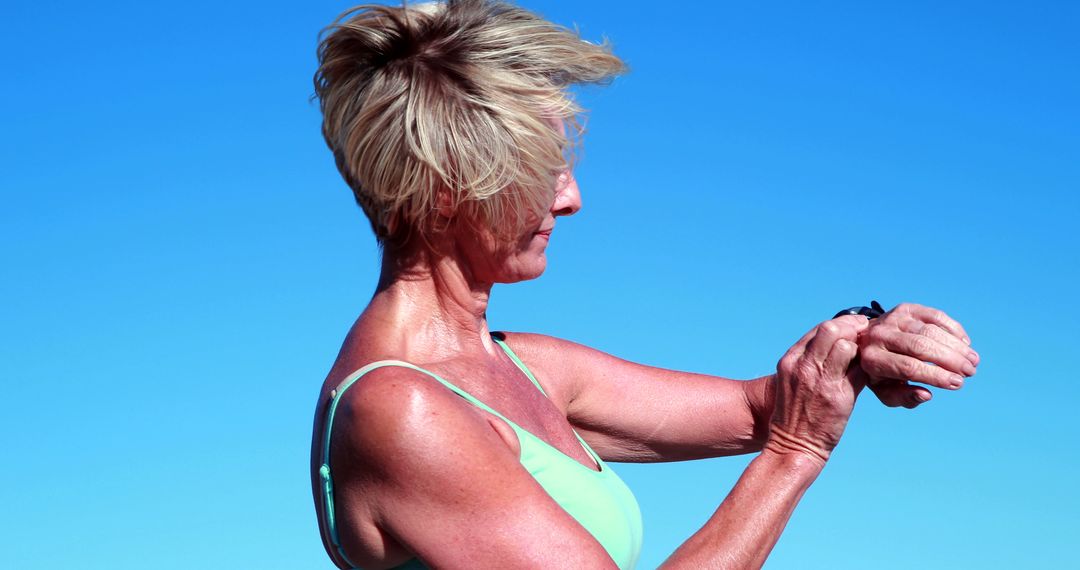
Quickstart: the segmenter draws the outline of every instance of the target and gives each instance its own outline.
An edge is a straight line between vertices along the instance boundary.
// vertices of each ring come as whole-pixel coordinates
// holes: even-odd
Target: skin
[[[605,461],[662,462],[751,453],[759,453],[711,518],[670,556],[665,568],[742,568],[762,566],[798,502],[821,471],[841,438],[859,391],[867,384],[886,405],[914,407],[929,399],[928,386],[957,390],[979,363],[963,328],[942,312],[917,305],[903,304],[873,322],[854,315],[817,324],[781,357],[775,374],[748,381],[660,369],[633,363],[572,342],[537,334],[506,333],[506,341],[539,379],[550,398],[544,398],[492,340],[485,316],[493,285],[535,278],[547,267],[545,251],[556,221],[581,209],[580,193],[572,173],[562,174],[549,211],[507,246],[465,224],[448,224],[439,254],[418,250],[385,252],[379,288],[352,328],[322,388],[315,417],[311,471],[316,472],[329,393],[347,375],[373,360],[396,359],[413,363],[446,378],[591,470],[597,467],[574,438],[576,429]],[[331,451],[341,543],[352,561],[367,569],[390,568],[417,556],[430,567],[544,567],[615,568],[613,561],[591,535],[555,503],[519,463],[519,443],[513,429],[417,371],[388,366],[369,373],[342,397],[335,421]],[[322,528],[328,553],[340,567],[345,567]],[[316,505],[322,521],[317,476],[313,476]]]

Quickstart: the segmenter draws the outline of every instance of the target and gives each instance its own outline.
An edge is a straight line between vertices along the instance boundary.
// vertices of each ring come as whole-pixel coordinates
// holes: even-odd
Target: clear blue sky
[[[1060,567],[1076,562],[1079,383],[1076,368],[1080,198],[1080,10],[1071,2],[907,2],[890,6],[853,2],[694,3],[564,2],[529,0],[524,4],[595,39],[608,37],[633,70],[609,88],[581,94],[593,114],[578,174],[586,207],[553,236],[548,273],[535,282],[497,288],[490,316],[493,328],[551,333],[645,363],[743,378],[769,373],[784,350],[807,329],[845,305],[915,301],[944,308],[966,325],[984,359],[978,375],[960,393],[941,393],[918,411],[888,409],[862,398],[834,459],[800,505],[768,568],[960,568]],[[0,449],[0,568],[330,568],[318,539],[308,481],[307,460],[314,397],[345,332],[374,289],[377,248],[320,138],[318,107],[310,103],[316,32],[349,4],[340,2],[22,2],[6,6],[0,41],[0,190]],[[647,530],[641,568],[652,568],[701,524],[730,489],[748,458],[658,466],[618,466],[642,504]]]

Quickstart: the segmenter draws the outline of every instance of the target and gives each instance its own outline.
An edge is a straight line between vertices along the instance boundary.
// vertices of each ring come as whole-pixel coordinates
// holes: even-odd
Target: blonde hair
[[[365,5],[348,10],[320,34],[315,89],[323,115],[323,134],[339,169],[368,218],[380,243],[401,244],[415,232],[427,239],[438,227],[439,211],[449,205],[454,216],[461,215],[498,233],[500,228],[516,233],[531,215],[542,215],[551,205],[557,176],[567,167],[580,131],[580,109],[565,90],[572,84],[605,82],[625,70],[622,61],[611,53],[607,44],[597,45],[582,40],[576,32],[546,21],[526,10],[493,0],[451,0],[401,7]],[[571,128],[566,136],[551,121],[565,121]]]

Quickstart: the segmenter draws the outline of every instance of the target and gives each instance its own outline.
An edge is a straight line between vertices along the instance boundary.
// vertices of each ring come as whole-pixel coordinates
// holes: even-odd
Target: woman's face
[[[499,244],[491,231],[485,231],[479,234],[472,232],[468,235],[460,235],[457,244],[459,252],[469,265],[474,279],[481,282],[494,283],[509,283],[538,278],[546,268],[546,249],[553,234],[557,218],[572,215],[581,208],[580,191],[572,172],[568,169],[557,177],[554,197],[548,211],[542,216],[529,219],[523,231],[514,242]]]

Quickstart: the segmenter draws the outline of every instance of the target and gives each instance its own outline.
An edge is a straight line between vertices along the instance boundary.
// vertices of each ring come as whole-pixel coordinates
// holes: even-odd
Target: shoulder
[[[590,365],[606,359],[622,360],[602,351],[577,342],[543,334],[502,331],[494,334],[499,336],[524,360],[526,356],[539,360],[545,359],[559,361],[574,365]]]
[[[545,386],[552,397],[565,403],[573,400],[593,382],[603,381],[611,374],[625,373],[625,368],[633,364],[583,344],[547,335],[517,332],[500,332],[501,337],[511,349]]]
[[[343,547],[354,561],[385,563],[386,536],[431,567],[599,567],[608,556],[601,546],[555,502],[520,463],[519,452],[499,434],[501,421],[477,409],[426,373],[402,367],[385,367],[369,372],[343,394],[333,428],[332,451],[336,504]],[[378,529],[378,535],[364,532],[368,527]],[[542,558],[553,562],[538,564]]]
[[[586,364],[594,357],[603,353],[579,343],[543,334],[504,331],[497,333],[506,343],[526,364],[549,365],[553,364],[570,365]]]
[[[368,372],[341,394],[331,428],[329,449],[338,509],[355,514],[343,518],[358,523],[365,520],[386,532],[394,526],[390,519],[401,521],[401,516],[426,511],[426,503],[451,503],[467,501],[471,493],[470,488],[480,477],[478,469],[493,465],[516,466],[520,452],[520,445],[511,427],[475,407],[425,372],[401,366],[384,366]]]
[[[390,365],[374,369],[355,382],[341,396],[334,420],[331,443],[332,453],[346,455],[350,463],[365,470],[373,468],[385,473],[416,473],[415,468],[420,465],[430,465],[439,458],[430,456],[430,452],[448,444],[476,442],[485,445],[498,445],[511,454],[495,423],[499,420],[481,412],[430,375],[411,368]]]

